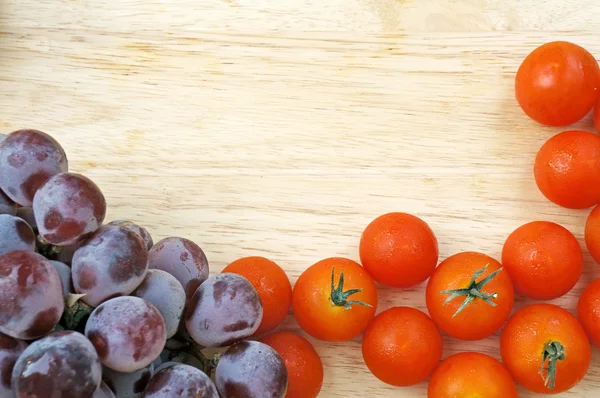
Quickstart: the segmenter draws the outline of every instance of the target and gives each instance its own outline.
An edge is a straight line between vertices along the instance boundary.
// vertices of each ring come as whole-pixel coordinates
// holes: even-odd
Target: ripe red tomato
[[[294,333],[282,331],[273,333],[263,337],[261,341],[274,349],[279,353],[285,364],[288,375],[288,388],[285,398],[316,398],[321,390],[324,372],[322,362],[318,354],[309,341],[302,337]]]
[[[541,148],[537,154],[534,166],[534,173],[536,184],[544,196],[552,202],[560,206],[573,209],[581,209],[590,207],[600,203],[600,137],[592,133],[574,130],[560,133],[549,139]]]
[[[263,317],[258,329],[254,335],[258,336],[275,328],[282,323],[288,313],[291,306],[292,290],[291,284],[284,270],[274,262],[263,257],[247,257],[236,260],[224,268],[222,272],[226,272],[238,274],[246,278],[254,286],[258,293],[263,306]]]
[[[514,302],[514,296],[513,285],[507,272],[502,269],[502,265],[496,260],[484,254],[473,252],[464,252],[453,255],[442,261],[428,281],[426,292],[426,303],[430,316],[439,328],[450,336],[465,340],[479,340],[491,335],[499,330],[509,316]]]
[[[536,49],[527,56],[516,73],[515,88],[516,99],[523,110],[529,117],[542,124],[553,126],[565,126],[576,122],[583,118],[593,107],[600,93],[600,69],[596,60],[593,55],[583,48],[572,43],[558,41],[544,44]]]
[[[505,367],[497,360],[487,355],[473,352],[463,352],[451,356],[446,359],[435,369],[428,383],[428,398],[469,397],[502,398],[518,398],[518,393],[516,385],[512,377]]]
[[[502,254],[502,264],[510,276],[517,291],[527,297],[539,300],[550,300],[562,296],[572,289],[581,276],[583,268],[583,256],[578,242],[571,232],[559,225],[551,222],[541,221],[535,221],[521,226],[509,235],[503,247]]]
[[[587,372],[591,359],[591,347],[583,328],[576,318],[566,310],[551,304],[535,304],[523,308],[515,313],[508,321],[502,332],[500,342],[500,349],[503,362],[516,381],[527,389],[537,393],[547,394],[567,391],[581,381]]]
[[[292,297],[292,309],[298,323],[302,329],[315,338],[326,341],[343,341],[351,339],[363,332],[375,314],[377,303],[377,292],[374,282],[366,270],[354,261],[344,258],[328,258],[313,265],[302,273],[294,286]]]
[[[585,240],[586,246],[591,255],[595,261],[600,263],[600,206],[596,206],[590,213],[587,219],[585,226]]]
[[[600,98],[596,105],[594,109],[593,117],[594,125],[597,131],[600,132]]]
[[[600,278],[590,283],[583,291],[579,299],[577,309],[577,316],[593,345],[600,349]]]
[[[442,338],[435,324],[426,314],[414,308],[408,307],[393,307],[377,315],[369,325],[364,335],[362,345],[362,352],[365,363],[372,374],[385,383],[396,386],[410,386],[426,380],[440,361],[442,353]]]
[[[425,281],[431,274],[438,262],[438,243],[432,230],[424,221],[412,215],[403,213],[388,213],[377,218],[367,226],[362,235],[359,248],[361,261],[363,265],[376,281],[387,286],[402,288],[410,287]]]

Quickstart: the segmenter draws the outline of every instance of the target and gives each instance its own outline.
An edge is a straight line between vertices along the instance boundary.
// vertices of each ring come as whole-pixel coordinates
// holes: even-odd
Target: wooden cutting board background
[[[389,211],[408,211],[425,219],[439,237],[441,259],[460,251],[476,249],[498,258],[506,236],[519,225],[535,219],[553,220],[569,228],[582,241],[586,211],[568,211],[548,203],[537,190],[532,175],[532,161],[540,145],[560,129],[543,128],[523,116],[513,97],[513,77],[520,62],[537,44],[556,39],[573,40],[600,56],[600,3],[594,0],[469,0],[122,0],[0,0],[0,126],[3,133],[25,127],[39,128],[55,136],[67,150],[72,170],[87,174],[101,186],[110,204],[108,219],[129,218],[149,228],[156,240],[173,234],[192,238],[206,250],[213,272],[219,272],[228,262],[245,255],[264,255],[284,266],[293,282],[306,267],[327,256],[358,258],[357,247],[362,230],[374,217]],[[341,344],[325,344],[312,340],[326,365],[323,397],[417,397],[426,395],[426,384],[404,389],[388,387],[371,376],[362,362],[359,339]],[[423,286],[408,290],[380,289],[380,311],[399,304],[425,309]],[[594,362],[584,382],[562,397],[597,397],[600,380],[600,352],[594,349]],[[498,357],[498,337],[465,344],[445,337],[444,357],[463,350],[478,350]],[[575,290],[555,302],[573,310],[580,290],[600,274],[600,266],[585,252],[585,272]],[[298,330],[291,315],[282,327]],[[591,129],[589,117],[576,126]],[[519,297],[516,308],[527,303]]]

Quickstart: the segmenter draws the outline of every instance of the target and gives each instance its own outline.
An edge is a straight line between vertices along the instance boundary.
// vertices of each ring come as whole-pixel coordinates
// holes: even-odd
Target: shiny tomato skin
[[[502,263],[512,280],[516,291],[529,298],[537,300],[551,300],[562,296],[573,288],[581,276],[583,269],[583,255],[578,242],[574,235],[565,228],[555,223],[546,221],[535,221],[523,225],[511,233],[504,244],[502,252]]]
[[[383,285],[398,288],[406,288],[414,286],[424,281],[431,275],[438,261],[438,242],[433,232],[427,223],[415,216],[405,213],[387,213],[375,219],[367,226],[362,235],[359,247],[361,262],[367,271],[372,275],[374,280]]]
[[[531,391],[542,394],[555,394],[569,390],[583,379],[589,367],[591,360],[591,346],[583,328],[576,318],[566,310],[553,304],[533,304],[519,310],[508,320],[502,332],[500,340],[500,349],[503,362],[517,383]],[[559,341],[564,348],[565,359],[557,361],[557,369],[554,389],[550,389],[545,384],[544,380],[540,374],[540,369],[545,346],[552,341]]]
[[[542,124],[552,126],[564,126],[572,124],[582,119],[593,107],[600,93],[600,69],[596,60],[593,55],[583,48],[575,44],[562,41],[557,41],[544,44],[532,51],[525,59],[517,71],[515,82],[515,96],[523,111],[532,119]]]
[[[600,348],[600,277],[591,282],[584,290],[578,300],[577,312],[577,316],[588,336],[591,342],[595,347]]]
[[[375,314],[377,303],[377,291],[374,283],[370,275],[364,268],[354,261],[346,258],[335,257],[321,260],[304,271],[294,285],[292,297],[292,308],[295,318],[302,329],[314,338],[325,341],[344,341],[356,337],[363,332]],[[341,270],[344,272],[344,291],[355,289],[363,290],[349,297],[348,300],[359,301],[369,305],[352,304],[350,309],[334,304],[331,299],[331,277],[332,269],[335,270],[334,281],[337,288]]]
[[[448,357],[435,369],[428,383],[428,398],[451,398],[474,397],[497,398],[518,398],[517,386],[507,369],[497,360],[488,355],[474,352],[463,352]]]
[[[590,213],[586,221],[585,228],[585,240],[586,246],[589,252],[593,258],[596,262],[600,263],[600,206],[596,206]]]
[[[414,308],[408,307],[393,307],[377,315],[369,325],[363,337],[362,348],[363,358],[370,372],[383,382],[395,386],[410,386],[426,380],[431,374],[440,361],[442,353],[442,338],[435,324],[426,314]]]
[[[454,315],[466,297],[461,295],[445,305],[443,304],[450,295],[438,293],[442,291],[467,288],[475,272],[487,266],[486,270],[477,281],[481,280],[503,266],[498,261],[484,254],[475,252],[462,252],[449,257],[440,263],[429,280],[426,289],[426,304],[431,318],[442,331],[453,337],[464,340],[478,340],[489,336],[498,331],[508,318],[514,303],[514,292],[512,283],[506,270],[502,270],[487,284],[481,289],[485,293],[492,294],[496,293],[497,297],[491,300],[496,304],[495,308],[481,299],[475,299],[456,316]]]

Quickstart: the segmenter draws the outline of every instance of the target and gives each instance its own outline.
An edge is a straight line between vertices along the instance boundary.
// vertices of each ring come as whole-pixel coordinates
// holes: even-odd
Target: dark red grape
[[[16,211],[16,216],[22,219],[29,224],[32,228],[33,229],[37,229],[37,224],[36,224],[34,215],[33,210],[31,207],[19,207]]]
[[[14,251],[0,256],[0,332],[19,339],[29,340],[40,337],[50,332],[60,320],[64,307],[64,300],[61,280],[55,268],[49,261],[39,254],[28,251]]]
[[[0,214],[0,255],[11,251],[22,250],[35,251],[35,235],[32,229],[25,221],[18,217],[6,214]]]
[[[136,297],[127,296],[114,298],[103,303],[92,312],[85,327],[85,333],[96,348],[103,365],[119,372],[133,372],[149,365],[159,356],[166,343],[166,325],[159,311],[151,303]]]
[[[86,177],[75,173],[61,173],[50,178],[37,192],[33,201],[33,208],[38,229],[41,236],[50,244],[61,246],[65,246],[73,244],[87,235],[93,233],[102,225],[106,212],[106,204],[104,196],[96,184]]]
[[[249,398],[283,398],[287,390],[287,372],[284,362],[278,353],[268,345],[255,341],[241,341],[229,347],[220,359],[217,366],[215,376],[217,388],[222,398],[236,398],[240,397]]]
[[[0,214],[5,214],[16,215],[17,211],[17,207],[15,203],[2,191],[0,189]]]
[[[92,397],[93,398],[116,398],[114,393],[103,380],[100,385]]]
[[[194,367],[183,364],[177,364],[162,370],[153,376],[147,388],[145,396],[147,398],[195,397],[210,398],[220,398],[215,386],[211,379],[202,371]]]
[[[61,331],[49,335],[30,344],[16,362],[12,374],[12,388],[17,398],[40,398],[44,397],[59,398],[90,398],[99,386],[101,381],[102,370],[96,351],[88,339],[80,333],[71,331]]]
[[[210,277],[198,288],[190,300],[185,314],[186,328],[192,338],[199,344],[205,347],[213,347],[229,345],[234,342],[251,336],[257,330],[263,315],[263,307],[257,292],[251,283],[244,277],[231,273],[221,273]]]
[[[94,307],[111,297],[127,295],[133,292],[144,279],[147,269],[148,252],[140,236],[126,227],[105,225],[95,232],[75,253],[71,264],[73,284],[77,293],[86,294],[81,300]]]
[[[153,364],[150,365],[134,372],[128,373],[124,373],[118,372],[106,367],[103,368],[103,379],[111,388],[117,397],[122,398],[141,398],[154,372]]]
[[[150,234],[145,228],[138,225],[130,221],[126,220],[116,220],[109,223],[108,225],[118,225],[126,227],[137,233],[141,237],[149,251],[153,245],[153,240]]]
[[[161,240],[155,244],[149,252],[149,269],[159,269],[167,272],[176,277],[185,289],[187,297],[191,297],[199,285],[207,279],[209,274],[208,262],[204,253],[198,245],[188,239],[175,237],[170,237]]]
[[[9,336],[0,333],[0,397],[12,397],[11,382],[11,377],[14,365],[18,358],[27,347],[27,345],[24,341],[15,339]]]
[[[20,130],[12,133],[3,141],[0,147],[0,188],[15,202],[22,206],[32,206],[34,196],[40,187],[51,177],[68,170],[67,158],[63,149],[57,141],[47,134],[36,130]]]
[[[167,329],[167,338],[171,338],[177,333],[185,305],[186,301],[186,296],[183,288],[176,278],[170,274],[164,271],[155,269],[156,270],[149,270],[144,279],[132,295],[145,299],[154,305],[161,313],[165,321]]]
[[[63,291],[64,296],[68,295],[69,293],[73,293],[72,285],[71,280],[71,268],[65,264],[61,262],[52,260],[50,261],[57,271],[61,280]]]

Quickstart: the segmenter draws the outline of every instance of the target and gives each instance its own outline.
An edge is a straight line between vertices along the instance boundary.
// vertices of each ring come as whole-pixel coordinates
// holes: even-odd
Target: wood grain
[[[149,0],[107,1],[5,0],[0,3],[0,128],[5,133],[23,127],[39,128],[57,137],[68,152],[72,170],[85,173],[101,186],[110,204],[108,219],[130,218],[148,227],[156,239],[175,234],[193,239],[206,250],[214,273],[241,255],[264,255],[284,266],[293,282],[306,267],[327,256],[346,256],[358,260],[357,246],[362,230],[375,217],[388,211],[406,211],[422,217],[433,227],[440,243],[441,259],[463,250],[481,251],[498,258],[506,236],[520,224],[540,218],[563,224],[582,241],[586,211],[564,210],[547,202],[538,191],[532,177],[533,157],[542,143],[559,129],[541,127],[523,116],[513,97],[513,78],[521,59],[538,44],[555,39],[572,40],[600,55],[600,4],[594,1],[473,0],[469,1],[315,0],[224,0]],[[371,376],[362,362],[359,339],[342,344],[326,344],[312,340],[326,365],[323,397],[425,397],[426,383],[404,389],[388,387]],[[410,305],[425,310],[423,287],[407,290],[380,289],[380,311],[396,305]],[[499,358],[496,336],[476,343],[464,343],[445,337],[444,358],[459,351],[481,351]],[[583,383],[561,396],[595,397],[600,384],[600,354],[595,349],[593,366]],[[573,311],[580,289],[600,275],[599,268],[585,252],[585,272],[575,290],[555,301]],[[298,330],[291,315],[282,328]],[[592,129],[588,117],[576,127]],[[528,302],[519,298],[517,309]]]

